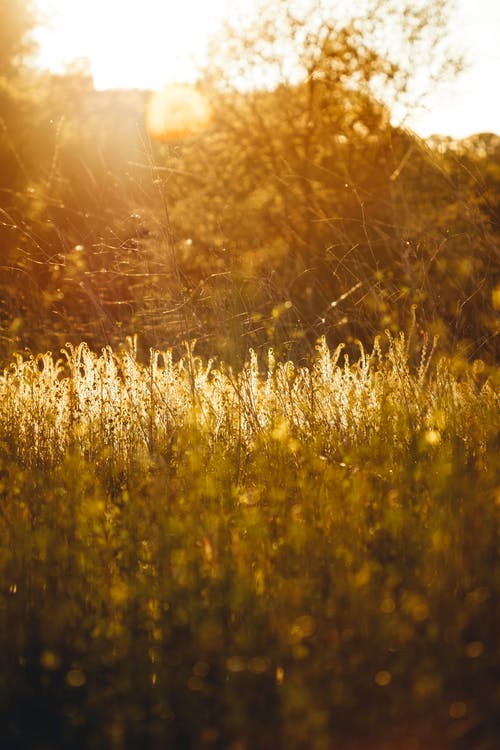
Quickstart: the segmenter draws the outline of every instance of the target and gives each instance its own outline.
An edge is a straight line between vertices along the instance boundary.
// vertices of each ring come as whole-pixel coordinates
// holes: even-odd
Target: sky
[[[38,9],[47,20],[36,34],[39,45],[38,65],[56,72],[76,58],[88,58],[96,87],[100,89],[113,88],[134,88],[157,89],[173,81],[192,81],[196,79],[197,64],[202,64],[205,58],[207,40],[217,29],[221,21],[238,3],[243,8],[253,6],[251,0],[101,0],[37,0]],[[491,131],[500,134],[500,98],[497,93],[500,77],[500,0],[458,0],[458,12],[454,20],[453,37],[468,57],[469,68],[427,102],[427,109],[404,122],[424,138],[435,133],[461,138],[478,132]]]

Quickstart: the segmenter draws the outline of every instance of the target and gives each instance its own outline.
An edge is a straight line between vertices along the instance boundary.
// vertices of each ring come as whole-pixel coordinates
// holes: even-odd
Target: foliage
[[[500,584],[495,556],[498,539],[498,397],[493,372],[434,357],[426,342],[421,348],[403,336],[380,343],[351,363],[319,342],[314,362],[307,368],[270,357],[263,373],[253,352],[241,373],[200,361],[189,347],[181,361],[153,351],[149,367],[136,362],[133,341],[121,352],[92,353],[85,345],[65,351],[59,364],[49,355],[14,362],[1,381],[0,642],[0,736],[2,747],[129,748],[287,747],[303,748],[407,746],[493,748],[496,736],[494,666],[498,647],[495,608]]]
[[[426,329],[438,335],[452,353],[457,347],[468,356],[496,357],[499,258],[497,202],[499,158],[494,136],[460,145],[445,140],[423,143],[413,134],[391,124],[389,105],[380,101],[377,86],[399,101],[407,95],[414,58],[424,55],[441,74],[446,60],[457,62],[434,38],[446,38],[446,9],[430,2],[401,6],[385,0],[358,17],[334,15],[325,2],[307,16],[294,4],[277,3],[261,13],[257,26],[233,28],[212,59],[200,86],[216,111],[213,127],[203,135],[160,144],[150,143],[143,124],[148,96],[143,92],[96,92],[87,70],[76,65],[63,76],[29,75],[0,83],[0,110],[5,126],[0,138],[1,196],[0,352],[5,356],[24,346],[38,351],[85,339],[94,347],[116,343],[137,330],[146,349],[197,338],[199,350],[218,354],[240,368],[249,345],[259,351],[272,343],[283,357],[310,354],[319,335],[367,342],[387,326],[394,332],[407,325],[411,304],[417,304]],[[405,41],[406,58],[389,57],[380,31],[388,26]],[[255,85],[234,89],[234,78],[246,72]],[[282,14],[281,32],[269,20],[270,12]],[[254,73],[263,65],[269,70],[265,81]]]
[[[2,0],[2,24],[0,28],[0,78],[5,77],[9,78],[14,76],[19,65],[25,61],[27,55],[33,48],[33,42],[29,35],[37,20],[32,0]]]
[[[378,131],[370,136],[329,137],[335,107],[319,114],[310,142],[309,182],[303,180],[305,131],[298,129],[306,91],[301,88],[252,93],[239,100],[219,99],[214,129],[202,137],[184,143],[156,146],[148,156],[135,132],[145,105],[145,96],[102,93],[82,88],[84,81],[66,79],[49,83],[51,126],[41,112],[27,143],[37,143],[40,175],[13,193],[3,208],[4,240],[3,309],[4,352],[22,345],[53,348],[84,336],[98,346],[118,340],[127,332],[139,329],[147,346],[196,336],[202,346],[241,363],[247,345],[260,348],[268,342],[293,352],[310,351],[316,336],[339,328],[347,337],[365,340],[388,325],[395,331],[406,322],[411,304],[417,304],[426,327],[448,342],[451,351],[459,344],[471,355],[493,353],[496,331],[495,294],[499,269],[498,222],[494,209],[498,185],[494,138],[486,152],[448,142],[422,143],[413,135],[389,126],[381,109]],[[261,129],[255,128],[256,111],[267,120]]]
[[[6,0],[0,35],[0,355],[5,364],[0,383],[0,745],[8,750],[175,748],[397,749],[493,750],[499,729],[495,710],[498,649],[498,372],[495,367],[500,301],[499,260],[500,137],[483,133],[461,142],[436,137],[426,142],[390,121],[421,84],[459,62],[445,50],[448,3],[366,0],[360,17],[333,15],[324,1],[306,16],[303,2],[267,2],[254,27],[234,28],[218,46],[198,88],[216,113],[212,127],[201,135],[167,143],[150,143],[144,124],[146,92],[96,92],[87,70],[77,65],[59,77],[23,68],[32,16],[29,2]],[[395,59],[384,46],[389,27],[406,52]],[[411,316],[409,334],[397,334]]]

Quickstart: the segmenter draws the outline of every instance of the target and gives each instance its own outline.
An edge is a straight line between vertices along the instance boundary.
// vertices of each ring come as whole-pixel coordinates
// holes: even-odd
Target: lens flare
[[[190,84],[171,84],[152,95],[147,109],[146,118],[148,131],[152,138],[162,141],[171,141],[199,134],[205,131],[210,125],[213,119],[213,109],[205,96]]]

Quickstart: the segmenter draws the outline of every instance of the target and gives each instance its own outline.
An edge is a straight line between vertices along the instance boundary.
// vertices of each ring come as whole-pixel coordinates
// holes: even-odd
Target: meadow
[[[16,355],[0,378],[0,747],[24,749],[227,748],[233,750],[326,750],[350,748],[386,750],[494,750],[498,739],[498,528],[500,512],[498,477],[498,372],[493,366],[443,356],[438,345],[413,327],[404,334],[378,337],[370,350],[348,357],[341,345],[331,351],[321,338],[308,362],[280,361],[271,350],[264,359],[251,351],[240,371],[197,356],[195,344],[186,344],[183,357],[152,349],[148,361],[138,357],[136,339],[94,353],[86,344],[65,347],[60,354]]]
[[[244,23],[231,13],[208,43],[207,59],[193,84],[171,83],[158,93],[132,88],[104,89],[94,81],[94,60],[79,59],[54,72],[38,68],[34,55],[44,24],[38,0],[1,0],[0,47],[0,750],[496,750],[499,746],[499,484],[500,134],[482,132],[458,140],[445,134],[423,139],[407,128],[407,117],[426,107],[425,90],[447,92],[465,61],[453,31],[459,17],[451,0],[367,0],[361,3],[265,0]],[[114,70],[160,61],[140,50],[140,19],[161,28],[168,14],[175,20],[189,3],[143,3],[132,11],[133,37],[124,47],[126,10],[107,27],[102,3],[99,33],[89,32]],[[75,18],[84,41],[84,10],[53,0]],[[167,24],[164,47],[176,33]]]

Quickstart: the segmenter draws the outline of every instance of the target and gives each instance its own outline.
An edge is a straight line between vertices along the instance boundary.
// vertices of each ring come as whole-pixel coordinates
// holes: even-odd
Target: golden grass
[[[57,362],[50,354],[17,358],[0,377],[0,697],[0,746],[34,749],[222,748],[310,750],[357,747],[493,749],[497,734],[494,666],[498,647],[496,608],[500,586],[497,563],[500,498],[498,483],[498,394],[491,370],[438,357],[424,341],[418,353],[409,335],[378,342],[351,362],[319,340],[315,358],[308,367],[276,361],[271,351],[264,366],[253,351],[241,372],[199,359],[190,346],[177,362],[169,352],[152,351],[148,363],[139,363],[133,339],[119,351],[92,352],[85,344],[67,348]]]
[[[186,354],[174,363],[171,351],[151,350],[149,365],[140,364],[136,355],[136,344],[132,338],[119,352],[107,348],[97,355],[84,343],[74,347],[68,344],[57,361],[50,353],[26,358],[19,355],[0,377],[0,437],[15,446],[17,455],[29,465],[54,465],[74,448],[90,460],[98,458],[105,446],[117,466],[125,467],[149,453],[167,451],[177,431],[189,428],[204,436],[209,444],[251,452],[261,441],[285,441],[293,451],[294,441],[321,444],[321,450],[331,456],[341,447],[366,444],[378,436],[392,446],[395,453],[419,442],[432,448],[444,440],[458,442],[466,454],[479,454],[497,427],[498,393],[480,361],[466,370],[464,377],[457,376],[455,363],[443,357],[432,363],[434,353],[425,340],[418,357],[410,356],[410,343],[403,334],[396,338],[390,337],[384,354],[378,338],[369,354],[361,346],[358,360],[351,363],[340,344],[332,353],[323,338],[318,342],[315,361],[308,367],[298,367],[292,362],[276,362],[272,349],[263,368],[252,350],[245,366],[238,374],[221,364],[217,367],[194,355],[194,346],[186,346]]]

